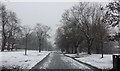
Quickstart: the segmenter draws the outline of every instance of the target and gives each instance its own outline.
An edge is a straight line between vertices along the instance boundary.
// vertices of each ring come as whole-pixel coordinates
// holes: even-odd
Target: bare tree
[[[9,16],[8,20],[9,18],[9,22],[7,26],[8,26],[8,30],[7,31],[8,35],[7,40],[8,44],[7,49],[10,50],[10,46],[12,50],[15,43],[16,37],[18,36],[16,36],[21,30],[20,29],[19,20],[16,16],[15,12],[10,12],[12,11],[8,12]]]
[[[43,40],[49,36],[48,33],[48,32],[50,29],[51,28],[45,25],[43,25],[38,23],[37,25],[36,23],[35,30],[37,35],[39,47],[39,52],[41,52],[41,45]]]
[[[28,47],[27,48],[28,43],[27,45],[28,41],[28,38],[29,40],[28,35],[32,34],[31,33],[31,28],[29,26],[25,26],[21,28],[23,28],[23,35],[25,42],[25,55],[27,55],[27,51]]]
[[[78,27],[76,28],[78,28],[83,32],[86,37],[88,48],[88,54],[91,54],[91,50],[90,49],[92,44],[93,38],[93,37],[90,32],[91,28],[90,30],[91,24],[89,21],[91,20],[88,18],[92,17],[93,13],[94,13],[94,9],[90,6],[88,6],[89,4],[88,3],[84,3],[80,2],[79,5],[73,6],[73,8],[67,11],[66,12],[62,17],[63,19],[62,18],[63,21],[67,20],[68,22],[65,23],[72,22],[72,20],[75,20],[76,21],[75,25],[76,23]]]
[[[80,47],[81,47],[81,43],[86,43],[87,45],[87,50],[88,54],[91,54],[91,48],[93,44],[93,41],[97,38],[93,35],[97,34],[96,35],[99,33],[102,34],[98,37],[101,37],[103,39],[105,37],[103,37],[106,32],[102,32],[104,28],[104,31],[106,31],[105,27],[101,24],[101,20],[103,12],[101,12],[101,6],[93,3],[84,3],[80,2],[79,4],[74,6],[70,9],[65,11],[65,12],[62,16],[61,23],[63,24],[61,28],[62,33],[61,31],[61,33],[57,33],[59,34],[58,37],[60,38],[64,38],[62,39],[58,39],[60,40],[59,42],[61,43],[58,43],[58,45],[63,42],[64,41],[68,41],[64,43],[68,44],[64,47],[68,46],[66,47],[71,47],[72,45],[70,44],[74,44],[73,48],[74,46],[74,48],[79,50],[76,51],[80,50],[77,48]],[[94,26],[95,27],[94,25],[96,25],[100,27],[95,29],[99,30],[100,31],[95,33],[93,30]],[[104,42],[101,39],[101,42],[100,43]],[[73,41],[70,41],[71,40]]]
[[[1,30],[2,34],[2,47],[1,52],[2,50],[3,52],[6,47],[9,52],[10,48],[11,47],[12,47],[12,49],[15,43],[15,38],[17,34],[20,30],[19,20],[16,15],[15,12],[10,11],[6,9],[5,5],[1,4],[0,7],[0,17],[2,25],[1,24],[2,28],[2,32]]]
[[[8,22],[8,17],[7,10],[5,6],[5,5],[2,4],[0,7],[0,17],[2,21],[2,47],[1,51],[4,51],[6,44],[7,39],[6,41],[7,38],[6,33],[6,31],[5,27]]]

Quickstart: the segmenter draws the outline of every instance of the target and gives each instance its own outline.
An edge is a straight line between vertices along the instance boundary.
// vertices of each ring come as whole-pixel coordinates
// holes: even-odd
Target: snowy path
[[[86,69],[90,69],[90,68],[72,59],[63,55],[64,54],[55,53],[51,53],[45,60],[39,63],[34,67],[32,68],[35,69],[81,69],[86,71]]]

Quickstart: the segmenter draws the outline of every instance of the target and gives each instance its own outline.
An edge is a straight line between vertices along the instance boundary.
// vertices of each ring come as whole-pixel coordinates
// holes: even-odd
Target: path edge
[[[76,61],[83,64],[84,65],[85,65],[92,69],[96,71],[105,71],[103,70],[98,68],[87,63],[80,61],[76,59],[74,58],[76,57],[67,56],[69,55],[64,54],[64,56],[71,58]]]
[[[34,69],[34,67],[47,58],[51,53],[51,52],[47,55],[45,56],[47,57],[45,57],[40,61],[32,67],[29,71],[32,71],[30,70]]]

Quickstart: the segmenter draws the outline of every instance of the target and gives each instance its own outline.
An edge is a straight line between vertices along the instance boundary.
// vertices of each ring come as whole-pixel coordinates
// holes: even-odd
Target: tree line
[[[50,38],[50,35],[47,33],[50,31],[50,27],[42,24],[38,23],[32,28],[28,26],[21,26],[21,21],[17,16],[15,12],[8,10],[4,4],[0,3],[0,25],[1,29],[0,34],[1,32],[1,41],[2,39],[1,44],[2,42],[1,47],[1,51],[9,50],[8,51],[15,49],[17,50],[18,49],[25,49],[25,54],[27,53],[27,49],[32,49],[39,50],[40,53],[41,51],[42,50],[52,50],[52,46],[50,41],[48,41],[48,38]]]
[[[113,49],[109,47],[109,48],[107,47],[109,42],[111,42],[111,38],[113,38],[113,34],[112,37],[109,32],[110,31],[109,28],[115,26],[109,26],[112,25],[117,24],[118,26],[120,20],[120,1],[115,1],[110,3],[104,7],[99,3],[98,3],[80,2],[64,12],[60,21],[62,25],[63,26],[59,26],[58,30],[57,28],[56,43],[57,47],[58,47],[63,51],[67,53],[73,53],[86,52],[89,54],[94,53],[101,53],[103,58],[103,52],[104,54],[107,50],[104,49],[111,49],[111,50]],[[119,14],[119,16],[112,16],[110,15],[114,13],[111,13],[112,9],[113,10],[116,10],[116,13]],[[111,20],[111,17],[115,19],[113,20]],[[107,44],[107,46],[104,45]],[[115,22],[116,21],[118,22]]]

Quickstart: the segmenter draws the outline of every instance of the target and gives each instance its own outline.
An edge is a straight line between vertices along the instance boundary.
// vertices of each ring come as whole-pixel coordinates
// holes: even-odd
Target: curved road
[[[31,69],[79,69],[87,71],[86,70],[88,71],[89,69],[91,71],[90,68],[74,60],[70,58],[65,56],[62,54],[56,52],[52,52],[51,54],[50,52],[50,55],[42,61],[40,62]]]

